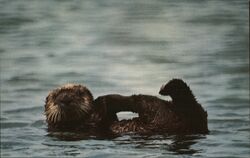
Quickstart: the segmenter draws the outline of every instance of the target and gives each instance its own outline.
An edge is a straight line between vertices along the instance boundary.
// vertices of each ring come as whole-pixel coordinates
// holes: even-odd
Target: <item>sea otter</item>
[[[173,79],[166,84],[162,86],[159,92],[162,95],[168,95],[172,98],[171,102],[160,99],[154,96],[146,95],[134,95],[130,96],[114,95],[108,95],[99,97],[95,100],[99,102],[98,104],[113,107],[111,112],[130,111],[138,113],[140,117],[130,120],[126,120],[116,121],[110,125],[111,130],[115,133],[123,133],[132,132],[146,134],[166,133],[171,134],[193,134],[197,133],[204,134],[208,133],[207,120],[207,113],[196,100],[191,90],[183,80],[179,79]]]
[[[174,100],[171,102],[160,99],[154,96],[144,95],[140,95],[124,96],[116,94],[101,96],[94,100],[90,91],[85,87],[81,85],[68,84],[58,88],[49,93],[48,97],[46,98],[45,109],[45,113],[49,131],[85,131],[106,132],[110,132],[115,134],[119,134],[131,132],[146,134],[167,133],[171,134],[184,133],[208,133],[207,122],[207,114],[196,100],[187,84],[179,79],[173,79],[161,88],[160,94],[165,95],[169,95]],[[124,120],[118,121],[116,114],[122,111],[129,111],[138,113],[139,117],[128,120]]]

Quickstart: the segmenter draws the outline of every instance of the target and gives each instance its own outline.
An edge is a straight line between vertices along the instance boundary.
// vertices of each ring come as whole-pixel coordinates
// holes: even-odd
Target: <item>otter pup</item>
[[[171,102],[160,99],[154,96],[146,95],[134,95],[130,96],[112,95],[101,96],[96,99],[99,103],[107,106],[112,106],[115,111],[111,112],[124,111],[128,111],[137,112],[140,116],[131,120],[126,120],[116,121],[110,125],[112,132],[117,133],[121,133],[132,132],[146,134],[166,133],[171,134],[192,134],[199,133],[204,134],[208,133],[207,120],[207,114],[201,106],[196,100],[190,89],[185,82],[180,79],[174,79],[163,85],[159,93],[162,95],[168,95],[172,98]]]
[[[99,128],[105,128],[109,127],[110,122],[117,121],[118,119],[115,113],[111,114],[109,111],[109,115],[105,112],[107,108],[103,105],[95,106],[94,102],[93,97],[90,91],[84,86],[76,84],[67,84],[62,86],[51,91],[46,98],[45,105],[45,109],[46,121],[48,125],[48,131],[88,131],[99,130]]]
[[[190,88],[189,87],[183,80],[179,79],[174,79],[170,81],[167,84],[162,86],[159,92],[159,94],[165,96],[169,95],[172,99],[172,105],[174,106],[173,111],[180,116],[180,118],[184,119],[185,122],[186,120],[188,124],[194,133],[208,133],[207,118],[207,113],[197,101]]]

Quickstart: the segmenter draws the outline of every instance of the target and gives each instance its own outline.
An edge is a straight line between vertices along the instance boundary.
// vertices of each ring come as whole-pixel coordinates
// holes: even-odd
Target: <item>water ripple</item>
[[[25,122],[1,122],[1,128],[4,129],[13,128],[17,128],[24,127],[29,125],[29,123]]]
[[[20,1],[0,0],[0,35],[1,99],[1,157],[74,157],[200,157],[249,157],[249,59],[249,36],[248,1],[244,0],[199,1],[195,0],[183,1],[148,1],[100,0],[69,1],[65,0],[35,1],[26,0]],[[208,123],[210,134],[203,136],[174,136],[164,135],[150,136],[128,135],[117,137],[100,138],[95,136],[87,137],[83,134],[56,133],[48,135],[43,111],[44,101],[48,91],[64,83],[81,83],[87,85],[95,96],[111,93],[119,93],[127,95],[138,93],[157,95],[160,85],[175,77],[183,78],[190,86],[196,96],[208,112]]]
[[[23,108],[16,109],[12,110],[9,110],[3,111],[8,114],[25,113],[37,111],[40,111],[41,109],[41,107],[39,106],[37,107]]]

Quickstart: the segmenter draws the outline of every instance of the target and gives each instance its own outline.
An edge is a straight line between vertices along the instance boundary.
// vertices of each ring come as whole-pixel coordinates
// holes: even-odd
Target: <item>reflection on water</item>
[[[198,149],[192,149],[191,146],[195,144],[200,140],[207,138],[202,135],[174,135],[170,136],[166,135],[167,136],[161,135],[152,136],[142,135],[133,135],[135,134],[121,136],[111,137],[104,136],[104,137],[89,136],[89,134],[79,133],[70,133],[66,132],[62,133],[57,132],[47,135],[50,137],[52,137],[54,142],[46,142],[42,144],[51,147],[63,147],[67,146],[71,148],[76,148],[76,153],[78,148],[76,145],[80,140],[83,144],[87,143],[92,145],[89,145],[96,149],[107,148],[106,144],[101,142],[109,141],[112,142],[112,147],[119,148],[134,148],[138,150],[150,150],[162,156],[162,152],[167,153],[173,155],[193,155],[196,153],[203,152]],[[68,141],[73,142],[69,146],[65,145],[64,141]],[[98,143],[89,143],[93,141],[100,141]]]
[[[27,0],[19,1],[0,0],[0,43],[1,123],[1,157],[15,156],[28,157],[50,156],[109,157],[178,157],[179,153],[184,156],[211,157],[246,157],[250,156],[249,131],[249,39],[248,0],[184,1],[167,1],[159,0],[155,1],[87,0],[63,1],[55,0],[31,1]],[[150,136],[150,137],[127,135],[119,137],[103,139],[97,138],[87,138],[83,135],[74,134],[75,140],[69,139],[72,134],[59,134],[59,138],[63,137],[64,139],[58,139],[58,135],[48,136],[43,112],[44,100],[49,91],[59,85],[70,82],[84,84],[91,90],[95,97],[110,93],[118,93],[126,95],[141,93],[153,95],[157,95],[161,85],[174,77],[179,77],[187,81],[199,101],[208,112],[208,119],[210,134],[205,136]],[[123,117],[131,117],[125,113]]]
[[[175,155],[179,155],[181,154],[188,155],[192,155],[200,151],[197,149],[192,149],[191,146],[192,145],[199,141],[200,139],[204,139],[205,137],[201,135],[177,135],[167,136],[161,135],[157,135],[155,136],[125,136],[114,140],[116,144],[122,145],[126,145],[130,146],[131,145],[138,149],[150,149],[155,150],[156,153],[161,151],[168,152]]]

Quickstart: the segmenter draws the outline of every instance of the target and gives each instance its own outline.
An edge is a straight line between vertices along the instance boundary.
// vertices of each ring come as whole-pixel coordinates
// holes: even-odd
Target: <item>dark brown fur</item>
[[[163,95],[168,95],[172,98],[172,102],[166,101],[150,95],[140,95],[124,96],[115,94],[102,96],[99,97],[93,101],[92,95],[86,87],[79,85],[62,86],[52,91],[46,99],[45,110],[49,130],[54,131],[72,130],[87,131],[110,132],[118,134],[132,132],[146,134],[167,133],[172,134],[176,134],[180,133],[184,134],[203,133],[208,133],[207,122],[207,114],[201,106],[196,100],[189,87],[182,80],[174,79],[162,87],[159,93]],[[118,121],[116,114],[122,111],[129,111],[138,113],[140,117],[127,120]],[[60,111],[64,111],[64,115],[59,116]]]
[[[196,100],[190,89],[186,84],[186,83],[179,79],[173,79],[167,84],[162,87],[160,94],[165,95],[169,95],[173,100],[170,102],[160,99],[154,96],[146,95],[135,95],[129,96],[113,95],[109,95],[98,97],[94,102],[98,101],[100,105],[103,105],[110,108],[110,111],[114,109],[113,113],[123,111],[128,111],[137,112],[140,116],[131,120],[127,120],[117,121],[112,124],[110,128],[115,133],[124,133],[131,132],[149,134],[161,133],[178,134],[178,133],[187,134],[201,133],[203,134],[208,133],[207,122],[207,114],[201,106]]]
[[[48,130],[51,131],[88,131],[86,132],[92,131],[99,130],[99,128],[106,129],[110,126],[110,122],[116,121],[118,120],[115,114],[109,117],[106,113],[106,107],[103,105],[99,106],[94,104],[93,97],[90,91],[85,87],[81,85],[71,84],[67,84],[55,89],[50,92],[46,99],[45,105],[45,109],[46,121],[48,125]]]

